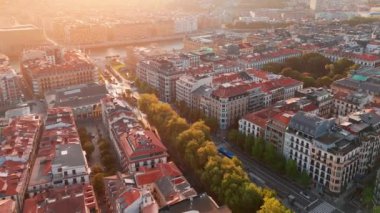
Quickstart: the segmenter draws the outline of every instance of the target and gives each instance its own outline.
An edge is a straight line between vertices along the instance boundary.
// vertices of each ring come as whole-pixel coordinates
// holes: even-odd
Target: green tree
[[[159,102],[158,98],[155,95],[151,94],[142,94],[140,97],[139,102],[138,100],[138,105],[141,111],[145,112],[145,113],[149,112],[151,106],[155,104],[158,104]]]
[[[91,175],[95,175],[94,176],[99,173],[103,173],[104,172],[102,167],[100,166],[102,165],[97,164],[91,167]]]
[[[296,178],[298,173],[296,161],[289,159],[288,161],[287,159],[285,170],[286,168],[286,175],[287,175],[292,178]]]
[[[291,213],[291,211],[285,207],[276,199],[272,197],[270,198],[264,198],[264,204],[263,204],[258,212],[261,213]]]
[[[237,139],[238,141],[238,137],[239,131],[237,129],[233,129],[229,131],[227,137],[228,141],[235,143],[236,143]]]
[[[304,171],[303,170],[299,176],[298,175],[297,182],[300,184],[305,187],[310,185],[311,183],[311,179],[308,174],[308,173]]]
[[[284,66],[283,64],[277,63],[267,63],[269,64],[265,64],[263,67],[263,70],[270,72],[276,73],[277,74],[281,73],[282,69],[283,71]]]
[[[301,80],[304,82],[304,86],[305,88],[310,87],[316,86],[315,85],[316,83],[313,77],[305,77]]]
[[[207,117],[203,120],[205,120],[205,124],[210,127],[210,131],[213,133],[215,133],[219,128],[219,124],[217,119],[213,117]]]
[[[91,156],[95,149],[94,145],[90,142],[86,142],[83,146],[83,149],[86,153],[87,158],[89,158]]]
[[[95,193],[99,196],[104,196],[104,192],[105,188],[104,183],[104,174],[100,173],[99,173],[95,175],[92,180],[92,184],[94,188]]]
[[[325,77],[322,77],[317,80],[317,84],[320,86],[330,86],[332,82],[332,80],[327,76],[323,76]]]
[[[275,149],[273,145],[269,143],[266,143],[265,146],[264,162],[265,162],[271,166],[272,168],[275,163],[276,161],[276,156],[277,154]]]
[[[253,157],[254,157],[261,160],[262,159],[263,159],[265,147],[264,142],[262,139],[257,139],[255,142],[254,147],[253,145],[252,153]]]
[[[247,135],[245,138],[244,145],[244,149],[246,152],[250,152],[252,149],[254,145],[255,139],[252,135]]]

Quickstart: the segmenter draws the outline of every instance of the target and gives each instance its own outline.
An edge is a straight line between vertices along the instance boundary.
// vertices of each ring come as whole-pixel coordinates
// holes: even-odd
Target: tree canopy
[[[262,208],[269,209],[272,204],[265,204],[265,200],[273,202],[275,193],[259,187],[252,183],[242,167],[242,163],[236,158],[229,159],[218,154],[217,149],[210,136],[211,130],[209,126],[202,120],[189,124],[186,120],[182,118],[167,104],[159,102],[155,96],[150,94],[142,94],[138,104],[141,110],[147,115],[148,119],[157,129],[163,142],[170,148],[178,153],[173,154],[180,156],[185,162],[197,175],[209,193],[217,196],[218,200],[223,202],[229,206],[233,212],[255,212]],[[285,210],[279,201],[277,204]]]

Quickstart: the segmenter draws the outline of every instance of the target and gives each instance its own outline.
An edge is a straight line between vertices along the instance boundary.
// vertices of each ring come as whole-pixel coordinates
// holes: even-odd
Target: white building
[[[338,93],[334,95],[334,106],[333,111],[335,116],[345,116],[351,114],[351,113],[359,111],[365,108],[365,106],[371,103],[373,97],[372,95],[365,93],[356,92],[348,94]]]
[[[357,138],[353,135],[337,126],[333,119],[325,119],[309,114],[303,112],[299,112],[292,117],[285,135],[284,147],[283,152],[286,158],[295,160],[299,169],[308,173],[318,188],[324,188],[334,193],[340,193],[350,184],[354,177],[359,172],[360,152],[360,144]]]
[[[202,76],[184,75],[179,78],[176,82],[176,101],[181,102],[179,101],[183,101],[190,107],[194,107],[192,103],[192,98],[193,100],[192,94],[195,90],[204,85],[211,85],[212,81],[212,76]]]
[[[187,33],[194,32],[198,30],[198,18],[195,16],[188,16],[184,17],[176,18],[174,20],[175,29],[175,33]]]

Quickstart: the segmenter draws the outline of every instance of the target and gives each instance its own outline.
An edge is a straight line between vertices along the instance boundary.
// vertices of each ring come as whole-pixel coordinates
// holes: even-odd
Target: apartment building
[[[32,91],[34,95],[38,95],[43,96],[45,92],[55,89],[64,88],[77,85],[97,82],[99,77],[97,68],[92,62],[90,58],[79,50],[66,50],[50,48],[45,48],[34,51],[32,50],[24,52],[22,57],[23,59],[21,66],[21,71],[25,80]]]
[[[303,112],[297,112],[291,119],[285,135],[284,146],[283,152],[286,158],[295,160],[299,169],[308,173],[312,178],[316,187],[331,191],[333,193],[341,193],[348,186],[359,171],[360,155],[360,143],[357,137],[348,131],[343,129],[335,123],[335,119],[324,119],[315,115],[310,114]]]
[[[334,101],[333,114],[336,116],[345,116],[351,114],[351,113],[359,111],[365,108],[372,102],[372,95],[365,93],[360,92],[346,93],[339,92],[334,94]]]
[[[342,92],[343,93],[351,93],[360,91],[364,93],[367,93],[373,96],[373,100],[372,101],[376,103],[380,102],[380,82],[379,84],[380,78],[379,76],[380,72],[380,68],[365,67],[354,71],[349,77],[342,79],[336,81],[331,84],[331,88],[334,93]]]
[[[192,99],[193,99],[192,94],[195,90],[204,85],[210,85],[212,80],[212,77],[207,75],[182,75],[176,82],[176,100],[177,102],[184,101],[189,107],[193,108]]]
[[[108,93],[106,86],[93,83],[91,84],[86,84],[74,86],[66,88],[58,89],[45,93],[45,98],[48,108],[66,107],[70,107],[72,109],[75,119],[79,120],[88,119],[97,119],[101,118],[101,107],[100,100],[105,97]]]
[[[105,177],[104,181],[105,187],[105,193],[107,202],[107,206],[110,211],[117,212],[132,212],[140,210],[143,212],[158,212],[158,209],[165,206],[181,202],[197,195],[197,192],[193,189],[177,167],[172,161],[167,163],[160,163],[154,168],[150,168],[142,167],[139,171],[132,174],[126,174],[118,173],[113,176]]]
[[[160,163],[166,163],[168,155],[166,147],[161,143],[160,139],[156,136],[154,132],[150,130],[146,130],[142,128],[133,128],[127,133],[122,134],[119,139],[118,143],[119,142],[123,156],[122,157],[121,165],[124,171],[132,172],[139,171],[141,167],[146,167],[150,168],[155,167]]]
[[[198,20],[197,16],[187,16],[183,17],[175,17],[174,20],[174,32],[177,33],[189,33],[194,32],[198,30]]]
[[[83,184],[89,183],[89,177],[90,169],[86,160],[85,153],[82,149],[79,136],[75,122],[73,113],[70,108],[54,108],[48,110],[45,122],[45,127],[42,135],[36,160],[35,160],[28,187],[28,192],[30,197],[34,196],[47,190],[66,186],[70,185]]]
[[[43,212],[58,212],[63,211],[68,212],[87,213],[91,213],[98,212],[99,209],[94,191],[92,186],[88,184],[78,184],[76,185],[66,186],[61,188],[49,189],[51,190],[42,193],[38,196],[31,197],[25,200],[24,208],[23,213]]]
[[[219,122],[220,128],[224,129],[232,124],[249,112],[254,112],[266,107],[270,106],[277,102],[286,99],[284,98],[294,97],[296,91],[302,89],[303,83],[290,78],[281,78],[268,81],[260,82],[259,83],[253,82],[240,81],[222,84],[214,88],[200,87],[200,89],[194,91],[193,105],[194,105],[204,113],[209,116],[216,118]]]
[[[330,117],[333,112],[332,110],[334,105],[334,101],[332,92],[326,89],[322,88],[304,88],[306,89],[299,90],[295,93],[297,97],[302,96],[300,97],[305,97],[318,107],[318,116],[327,118]]]
[[[258,69],[262,68],[265,64],[272,63],[280,63],[285,62],[285,60],[289,58],[298,57],[302,55],[302,52],[297,50],[289,49],[281,49],[272,52],[268,52],[260,54],[252,54],[243,56],[239,58],[240,65],[243,69],[258,68]]]
[[[335,62],[341,59],[345,58],[351,60],[356,64],[360,65],[364,67],[376,67],[380,66],[380,56],[377,55],[367,54],[347,53],[333,50],[328,50],[322,53],[325,57],[326,57],[330,59],[331,61]]]
[[[0,199],[4,200],[9,199],[14,200],[16,212],[20,212],[23,208],[23,203],[31,172],[31,167],[34,160],[36,150],[40,136],[42,122],[39,116],[33,115],[28,116],[24,116],[13,119],[3,130],[1,137],[0,162],[0,169],[1,173],[0,180],[1,185],[0,194]]]
[[[113,146],[116,151],[119,160],[122,166],[123,171],[132,173],[139,170],[143,166],[150,168],[155,167],[160,163],[166,163],[168,155],[166,151],[166,147],[162,144],[158,136],[153,131],[144,129],[139,122],[131,107],[124,101],[118,98],[108,96],[101,100],[103,121],[108,130],[109,135]]]
[[[174,64],[166,59],[157,59],[153,60],[144,60],[139,62],[137,66],[137,76],[139,80],[145,82],[154,89],[158,91],[160,99],[166,102],[171,102],[175,100],[176,92],[176,82],[184,73],[185,69],[176,68]]]
[[[380,138],[379,134],[380,128],[380,115],[379,111],[372,109],[365,109],[360,111],[352,113],[345,117],[339,119],[340,125],[342,128],[347,130],[358,137],[360,142],[360,155],[359,168],[358,175],[361,176],[365,175],[373,169],[379,157],[380,151]]]
[[[21,89],[21,80],[14,69],[9,66],[9,59],[7,56],[0,54],[0,108],[4,108],[13,106],[23,101],[23,95]]]

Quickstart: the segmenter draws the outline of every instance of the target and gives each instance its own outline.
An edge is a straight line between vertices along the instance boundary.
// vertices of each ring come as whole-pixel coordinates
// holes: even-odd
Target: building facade
[[[336,125],[334,119],[324,119],[315,115],[299,112],[292,117],[285,135],[284,147],[283,152],[286,158],[296,161],[299,170],[305,171],[312,179],[318,188],[339,194],[350,184],[355,176],[359,172],[360,152],[360,144],[358,138],[347,131]]]
[[[25,80],[32,91],[34,95],[43,96],[45,93],[54,89],[66,88],[72,86],[90,83],[96,83],[99,78],[98,70],[89,57],[80,51],[76,50],[47,49],[42,51],[42,57],[34,57],[30,59],[27,55],[32,53],[28,52],[24,52],[23,60],[21,66],[21,71]]]
[[[16,71],[9,66],[9,60],[7,56],[3,55],[0,54],[0,108],[4,108],[17,105],[18,104],[23,101],[23,95],[21,89],[21,80],[19,76],[17,75]]]
[[[0,199],[10,199],[15,201],[17,212],[22,211],[26,191],[31,173],[31,165],[35,158],[35,155],[37,148],[41,130],[42,122],[40,117],[36,115],[31,115],[29,116],[24,116],[13,119],[3,130],[3,133],[1,139],[1,147],[0,158],[2,159],[0,164],[1,170],[0,182],[2,185],[0,192]]]

